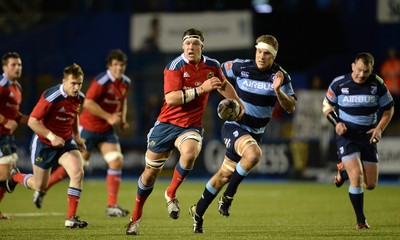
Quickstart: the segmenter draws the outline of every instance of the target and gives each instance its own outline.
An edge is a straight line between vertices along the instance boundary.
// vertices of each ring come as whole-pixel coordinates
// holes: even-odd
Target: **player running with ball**
[[[275,37],[268,35],[262,35],[256,39],[256,49],[255,60],[244,59],[237,59],[223,63],[222,68],[227,77],[236,83],[236,90],[241,100],[245,106],[245,113],[241,119],[237,121],[226,121],[222,128],[222,136],[223,140],[226,145],[226,154],[221,167],[212,177],[206,185],[201,197],[196,204],[190,207],[189,211],[194,221],[193,229],[194,233],[203,233],[203,217],[208,207],[224,186],[229,183],[225,191],[218,201],[218,210],[221,215],[228,217],[230,214],[230,207],[235,194],[239,185],[242,181],[257,164],[260,161],[262,153],[259,145],[267,125],[271,118],[277,100],[284,110],[289,113],[293,113],[295,109],[296,99],[291,83],[290,77],[279,65],[274,62],[277,55],[278,47],[278,42]]]

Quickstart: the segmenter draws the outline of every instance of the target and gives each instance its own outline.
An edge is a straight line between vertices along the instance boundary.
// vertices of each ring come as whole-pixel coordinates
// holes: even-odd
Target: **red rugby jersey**
[[[41,96],[38,102],[29,116],[40,120],[49,130],[58,136],[64,139],[64,140],[68,140],[73,134],[73,124],[79,113],[84,99],[84,94],[81,92],[79,92],[78,96],[74,97],[69,96],[64,92],[62,83],[58,85],[53,87],[46,90]],[[38,135],[41,141],[51,146],[51,142],[42,136]]]
[[[101,73],[93,79],[89,88],[85,95],[86,95],[86,99],[91,99],[95,101],[103,110],[109,113],[113,113],[122,111],[123,103],[127,96],[128,91],[130,87],[131,81],[127,76],[123,75],[122,80],[116,80],[111,74],[109,70],[105,72]],[[80,117],[80,125],[86,129],[93,132],[103,132],[108,130],[112,128],[107,121],[90,113],[87,109],[83,109],[83,111]]]
[[[13,82],[4,74],[0,78],[0,114],[4,116],[4,117],[8,119],[15,120],[19,113],[20,105],[22,101],[21,90],[21,85],[17,81]],[[8,128],[7,130],[1,122],[0,124],[0,134],[5,135],[12,135],[12,133]]]
[[[223,74],[218,61],[203,55],[201,61],[197,67],[186,59],[183,53],[168,64],[164,71],[164,95],[172,91],[189,89],[194,88],[199,86],[208,79],[214,77],[218,77],[222,82],[226,80],[225,76]],[[181,127],[197,126],[202,127],[202,115],[205,109],[208,99],[209,93],[206,93],[185,104],[177,106],[168,106],[165,101],[165,98],[160,114],[157,119],[161,122],[168,122]]]

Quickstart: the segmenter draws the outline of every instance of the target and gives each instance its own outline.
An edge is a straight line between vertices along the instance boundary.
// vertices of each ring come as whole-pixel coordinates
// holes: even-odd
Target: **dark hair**
[[[72,75],[75,78],[79,78],[77,77],[82,76],[83,78],[84,74],[83,71],[79,65],[75,63],[74,63],[70,66],[68,66],[64,68],[64,80],[68,75]]]
[[[112,61],[115,60],[122,62],[126,64],[128,59],[127,55],[122,51],[119,49],[114,49],[112,50],[111,50],[107,57],[107,65],[111,65]]]
[[[196,35],[200,36],[200,39],[203,43],[204,41],[204,36],[203,32],[199,30],[194,28],[191,28],[187,30],[183,33],[182,39],[187,35]]]
[[[20,55],[16,52],[9,52],[5,54],[4,54],[2,58],[2,64],[3,66],[7,65],[8,61],[8,59],[13,58],[20,59]]]
[[[366,66],[371,65],[372,68],[374,65],[374,59],[373,55],[367,52],[360,52],[362,53],[358,53],[355,58],[355,63],[359,60],[361,60]]]

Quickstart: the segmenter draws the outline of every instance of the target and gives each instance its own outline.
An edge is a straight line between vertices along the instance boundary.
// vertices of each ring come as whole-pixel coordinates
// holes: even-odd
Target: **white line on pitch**
[[[60,216],[65,215],[65,213],[51,212],[45,212],[43,213],[4,213],[4,215],[9,216],[15,216],[28,217],[45,216]]]

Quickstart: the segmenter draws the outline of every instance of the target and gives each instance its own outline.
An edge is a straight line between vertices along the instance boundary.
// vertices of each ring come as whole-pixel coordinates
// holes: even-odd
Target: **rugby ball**
[[[217,110],[218,116],[223,120],[227,121],[231,121],[235,120],[240,113],[240,106],[238,102],[236,100],[232,99],[223,99],[218,105]]]

